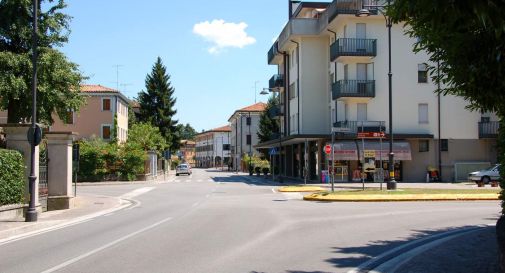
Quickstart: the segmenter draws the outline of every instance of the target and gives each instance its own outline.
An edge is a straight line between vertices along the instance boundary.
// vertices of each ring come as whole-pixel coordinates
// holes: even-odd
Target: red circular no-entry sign
[[[325,148],[325,152],[326,154],[330,154],[331,152],[331,146],[330,145],[326,145]]]

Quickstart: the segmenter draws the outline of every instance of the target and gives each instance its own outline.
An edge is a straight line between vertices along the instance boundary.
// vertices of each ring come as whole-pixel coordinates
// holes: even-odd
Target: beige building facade
[[[123,142],[127,141],[128,131],[128,108],[129,100],[117,90],[99,85],[81,85],[81,95],[85,96],[86,102],[78,112],[69,111],[66,121],[55,115],[54,117],[55,123],[50,127],[50,131],[70,131],[78,133],[77,138],[82,138],[87,139],[97,137],[109,142],[113,136],[113,130],[115,130],[118,141]],[[116,119],[117,127],[114,129],[114,119]]]

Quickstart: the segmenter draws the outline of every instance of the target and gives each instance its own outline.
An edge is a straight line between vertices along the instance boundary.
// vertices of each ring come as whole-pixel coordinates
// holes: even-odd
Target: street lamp
[[[386,21],[386,26],[388,30],[388,53],[389,51],[388,60],[389,66],[388,77],[389,99],[389,166],[389,180],[387,183],[387,190],[396,190],[397,186],[397,182],[395,181],[394,168],[393,136],[392,108],[392,72],[391,49],[391,35],[392,21],[391,17],[387,16],[385,9],[387,9],[391,4],[391,0],[388,0],[386,5],[365,5],[363,4],[362,8],[356,14],[357,17],[367,17],[371,15],[369,8],[374,8],[381,12],[384,16]]]
[[[282,148],[282,133],[281,124],[279,124],[279,174],[278,179],[279,177],[279,182],[282,182],[282,176],[280,175],[282,166],[282,152],[281,154]],[[280,96],[280,89],[279,87],[275,87],[273,88],[263,88],[260,94],[265,95],[269,93],[270,92],[277,93],[278,91],[278,102],[279,112],[280,110],[281,101]],[[280,116],[284,114],[278,113],[279,117]],[[274,174],[274,171],[271,173]]]
[[[38,29],[38,0],[33,0],[33,21],[32,44],[32,63],[33,67],[32,82],[32,125],[29,131],[29,141],[31,145],[31,159],[29,181],[29,193],[30,199],[28,208],[25,214],[25,222],[37,222],[38,214],[35,207],[35,194],[39,194],[35,188],[37,176],[35,174],[35,147],[39,144],[41,135],[40,130],[36,123],[37,105],[36,103],[37,99],[37,59]]]

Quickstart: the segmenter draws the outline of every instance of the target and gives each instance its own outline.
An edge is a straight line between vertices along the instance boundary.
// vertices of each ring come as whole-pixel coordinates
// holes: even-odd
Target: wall
[[[301,38],[300,65],[301,69],[300,78],[300,133],[303,134],[329,134],[330,130],[329,126],[330,122],[329,117],[328,102],[327,98],[329,77],[328,68],[329,57],[328,36],[318,37],[319,38],[305,37]]]

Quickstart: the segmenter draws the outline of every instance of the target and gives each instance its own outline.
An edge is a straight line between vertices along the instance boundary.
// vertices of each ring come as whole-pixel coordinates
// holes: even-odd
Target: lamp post
[[[282,176],[280,175],[282,166],[282,133],[281,124],[279,124],[279,174],[278,179],[279,177],[279,182],[282,182]],[[281,102],[280,97],[280,88],[277,87],[273,88],[263,88],[263,90],[259,93],[263,95],[268,94],[268,92],[272,92],[277,93],[278,91],[278,95],[279,101],[277,106],[279,107],[279,112],[280,110],[280,106]],[[279,117],[280,116],[284,114],[278,113]],[[274,173],[273,171],[272,174]]]
[[[397,186],[397,182],[395,181],[394,168],[393,136],[392,106],[392,71],[391,48],[391,35],[392,21],[391,17],[387,16],[386,12],[384,9],[389,7],[391,3],[391,0],[388,0],[386,5],[363,5],[361,11],[360,9],[356,15],[358,17],[367,17],[371,15],[369,8],[374,8],[381,12],[384,16],[386,21],[386,26],[388,30],[388,63],[389,67],[388,74],[389,104],[389,165],[388,163],[389,171],[389,180],[387,183],[387,190],[396,190]]]
[[[25,222],[37,222],[38,214],[35,207],[35,194],[38,194],[35,188],[36,181],[37,177],[35,174],[35,147],[38,145],[37,136],[40,132],[40,127],[36,126],[37,103],[36,105],[37,91],[37,49],[38,37],[37,33],[38,29],[38,0],[33,0],[33,21],[32,44],[32,63],[33,67],[32,82],[32,126],[28,133],[32,136],[29,139],[31,146],[31,159],[29,181],[29,196],[30,194],[29,206],[25,214]]]

